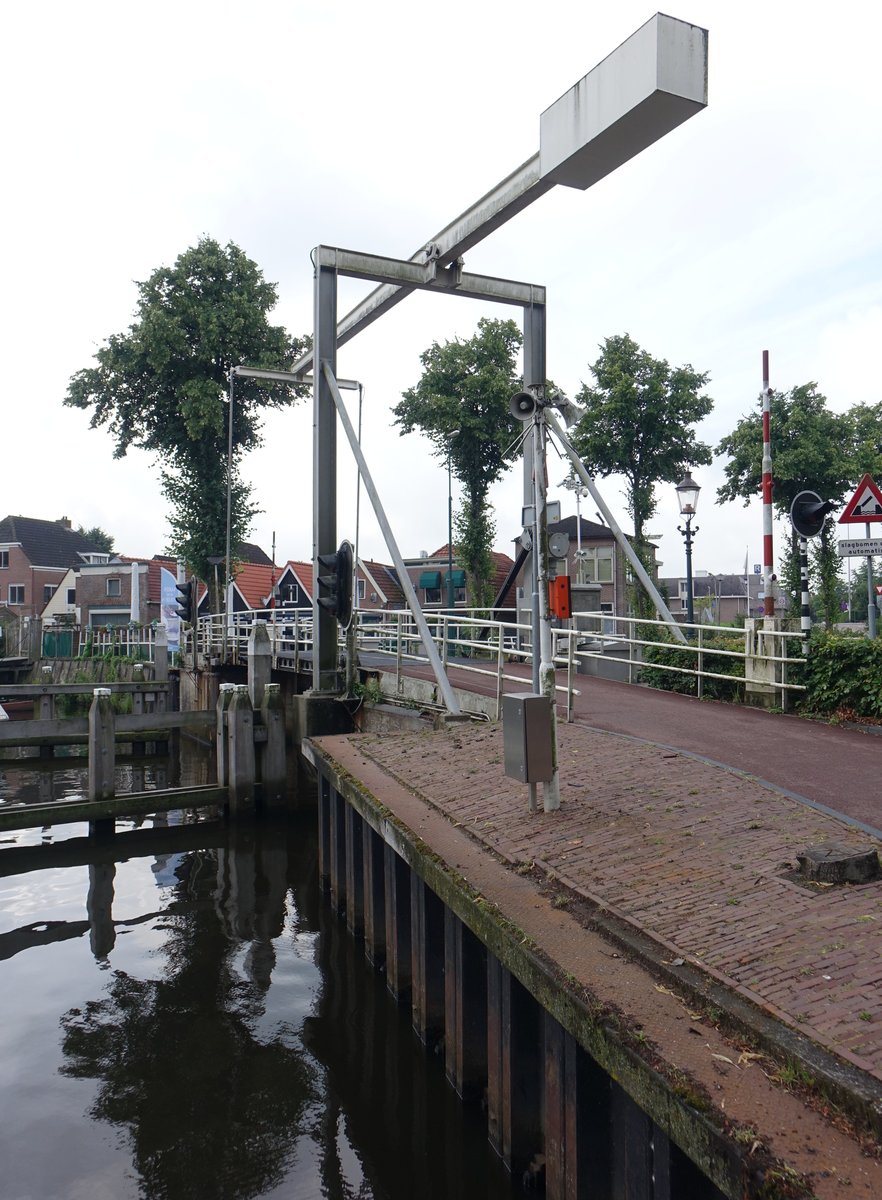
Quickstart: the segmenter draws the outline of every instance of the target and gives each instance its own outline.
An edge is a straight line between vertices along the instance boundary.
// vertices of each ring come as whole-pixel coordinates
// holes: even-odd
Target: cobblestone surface
[[[574,724],[559,726],[561,808],[555,813],[528,813],[527,789],[503,775],[502,731],[500,726],[456,726],[445,732],[358,736],[359,751],[512,865],[531,864],[660,941],[670,951],[704,968],[796,1029],[876,1077],[882,1079],[882,882],[842,887],[807,886],[792,879],[797,853],[811,843],[833,840],[856,847],[882,846],[865,832],[735,772],[644,742]]]

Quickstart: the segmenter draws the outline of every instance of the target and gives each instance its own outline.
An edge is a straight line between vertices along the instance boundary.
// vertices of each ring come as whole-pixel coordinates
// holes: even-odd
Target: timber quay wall
[[[664,889],[694,877],[709,915],[737,908],[717,899],[711,864],[687,861],[683,815],[700,822],[683,799],[724,780],[730,807],[785,802],[754,781],[652,747],[570,726],[561,728],[562,778],[573,780],[580,752],[582,789],[597,805],[566,794],[559,813],[528,815],[525,790],[502,777],[500,728],[456,723],[437,731],[312,737],[302,748],[318,775],[320,877],[352,934],[363,938],[367,958],[384,969],[391,994],[411,1008],[414,1030],[427,1047],[443,1055],[447,1076],[461,1098],[485,1103],[489,1140],[512,1172],[531,1180],[542,1174],[547,1197],[608,1197],[614,1200],[703,1200],[708,1197],[882,1197],[877,1141],[882,1111],[882,1078],[868,1060],[807,1029],[678,945],[678,936],[647,929],[619,902],[604,902],[604,889],[611,878],[669,914],[677,891],[686,942],[692,886]],[[740,937],[745,957],[757,951],[752,915]],[[579,864],[593,859],[595,893],[579,884]],[[600,780],[615,758],[631,775],[627,784],[616,771],[605,789]],[[870,894],[851,888],[851,903],[868,905]],[[851,1123],[833,1112],[832,1095],[847,1110]],[[638,845],[651,849],[656,865],[634,853]],[[668,811],[655,825],[641,810]],[[764,914],[768,929],[777,922],[774,908]],[[702,832],[709,843],[722,832],[717,827]],[[824,899],[799,888],[808,904]]]

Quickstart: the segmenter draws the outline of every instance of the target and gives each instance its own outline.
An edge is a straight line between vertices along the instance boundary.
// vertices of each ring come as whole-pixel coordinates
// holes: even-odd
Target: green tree
[[[282,327],[269,324],[268,315],[277,301],[277,290],[238,246],[204,238],[178,258],[172,268],[160,267],[139,288],[136,320],[125,333],[111,336],[95,355],[97,364],[72,376],[65,401],[68,406],[92,410],[90,428],[105,426],[116,441],[114,457],[123,457],[132,446],[154,453],[162,466],[162,490],[172,506],[170,551],[185,558],[201,578],[211,578],[207,558],[223,553],[226,535],[226,494],[228,478],[228,383],[231,366],[242,365],[287,370],[307,345],[306,339],[292,339]],[[239,477],[243,455],[260,444],[262,410],[286,406],[295,400],[299,390],[283,382],[236,379],[234,392],[231,480],[231,542],[234,547],[246,538],[256,509],[251,500],[251,488]]]
[[[81,524],[76,531],[91,542],[102,551],[112,555],[114,552],[114,537],[98,526],[85,529]]]
[[[856,435],[853,415],[830,412],[826,397],[817,390],[817,383],[811,382],[772,396],[770,430],[773,464],[773,504],[779,515],[787,516],[794,498],[802,490],[812,490],[823,498],[841,502],[852,486]],[[721,440],[715,451],[729,457],[725,469],[726,481],[717,491],[718,504],[741,498],[745,503],[762,492],[762,399],[754,413],[741,418],[733,431]],[[820,612],[826,625],[837,620],[839,562],[834,550],[835,518],[829,515],[819,538],[812,540],[809,553]],[[791,612],[799,613],[800,602],[798,539],[788,524],[788,552],[782,555],[781,585],[786,591]]]
[[[418,428],[432,442],[434,455],[446,463],[449,452],[452,472],[461,483],[465,494],[456,516],[457,556],[467,573],[472,604],[488,604],[492,567],[491,550],[496,527],[486,500],[490,486],[499,479],[518,454],[517,442],[524,425],[509,413],[509,400],[520,384],[515,360],[523,338],[514,321],[480,319],[476,333],[470,339],[434,344],[420,356],[424,370],[420,381],[406,392],[392,411],[403,435]]]
[[[855,622],[867,622],[868,611],[867,560],[863,558],[852,558],[851,588],[851,620]],[[872,562],[874,586],[880,579],[880,558],[874,558]],[[849,587],[846,583],[846,599]]]
[[[852,485],[856,486],[860,478],[867,472],[877,479],[882,475],[882,402],[874,405],[856,404],[843,415],[843,423],[847,429],[849,450],[852,460]]]
[[[648,567],[649,563],[644,543],[646,526],[656,511],[655,484],[664,483],[676,484],[690,466],[711,463],[711,448],[697,440],[693,426],[710,412],[714,401],[702,391],[710,376],[696,371],[689,364],[673,369],[666,360],[656,360],[626,334],[608,337],[600,346],[600,355],[591,368],[595,385],[583,383],[575,400],[585,409],[570,437],[589,473],[603,477],[618,473],[626,480],[626,504],[634,526],[634,546]],[[637,608],[645,605],[641,590]]]

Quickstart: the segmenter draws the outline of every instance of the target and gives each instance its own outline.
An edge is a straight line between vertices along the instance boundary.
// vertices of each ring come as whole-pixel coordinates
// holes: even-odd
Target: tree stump
[[[879,855],[874,847],[855,848],[833,841],[809,846],[797,856],[800,872],[806,878],[813,881],[833,884],[842,883],[863,883],[872,881],[879,877],[880,871]]]

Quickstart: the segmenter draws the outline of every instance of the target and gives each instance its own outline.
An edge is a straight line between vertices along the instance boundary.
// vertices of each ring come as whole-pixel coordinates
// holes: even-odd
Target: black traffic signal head
[[[184,583],[176,583],[177,598],[176,603],[176,611],[181,620],[191,624],[195,624],[197,607],[196,598],[196,580],[192,578]]]
[[[317,598],[318,604],[332,613],[343,629],[347,629],[351,623],[353,607],[353,572],[354,552],[351,543],[344,540],[334,554],[318,555],[316,578],[317,582]]]
[[[815,492],[806,490],[797,494],[792,503],[790,511],[790,518],[793,529],[800,535],[804,537],[813,537],[819,534],[823,526],[825,517],[835,506],[835,502],[831,500],[823,501]]]

